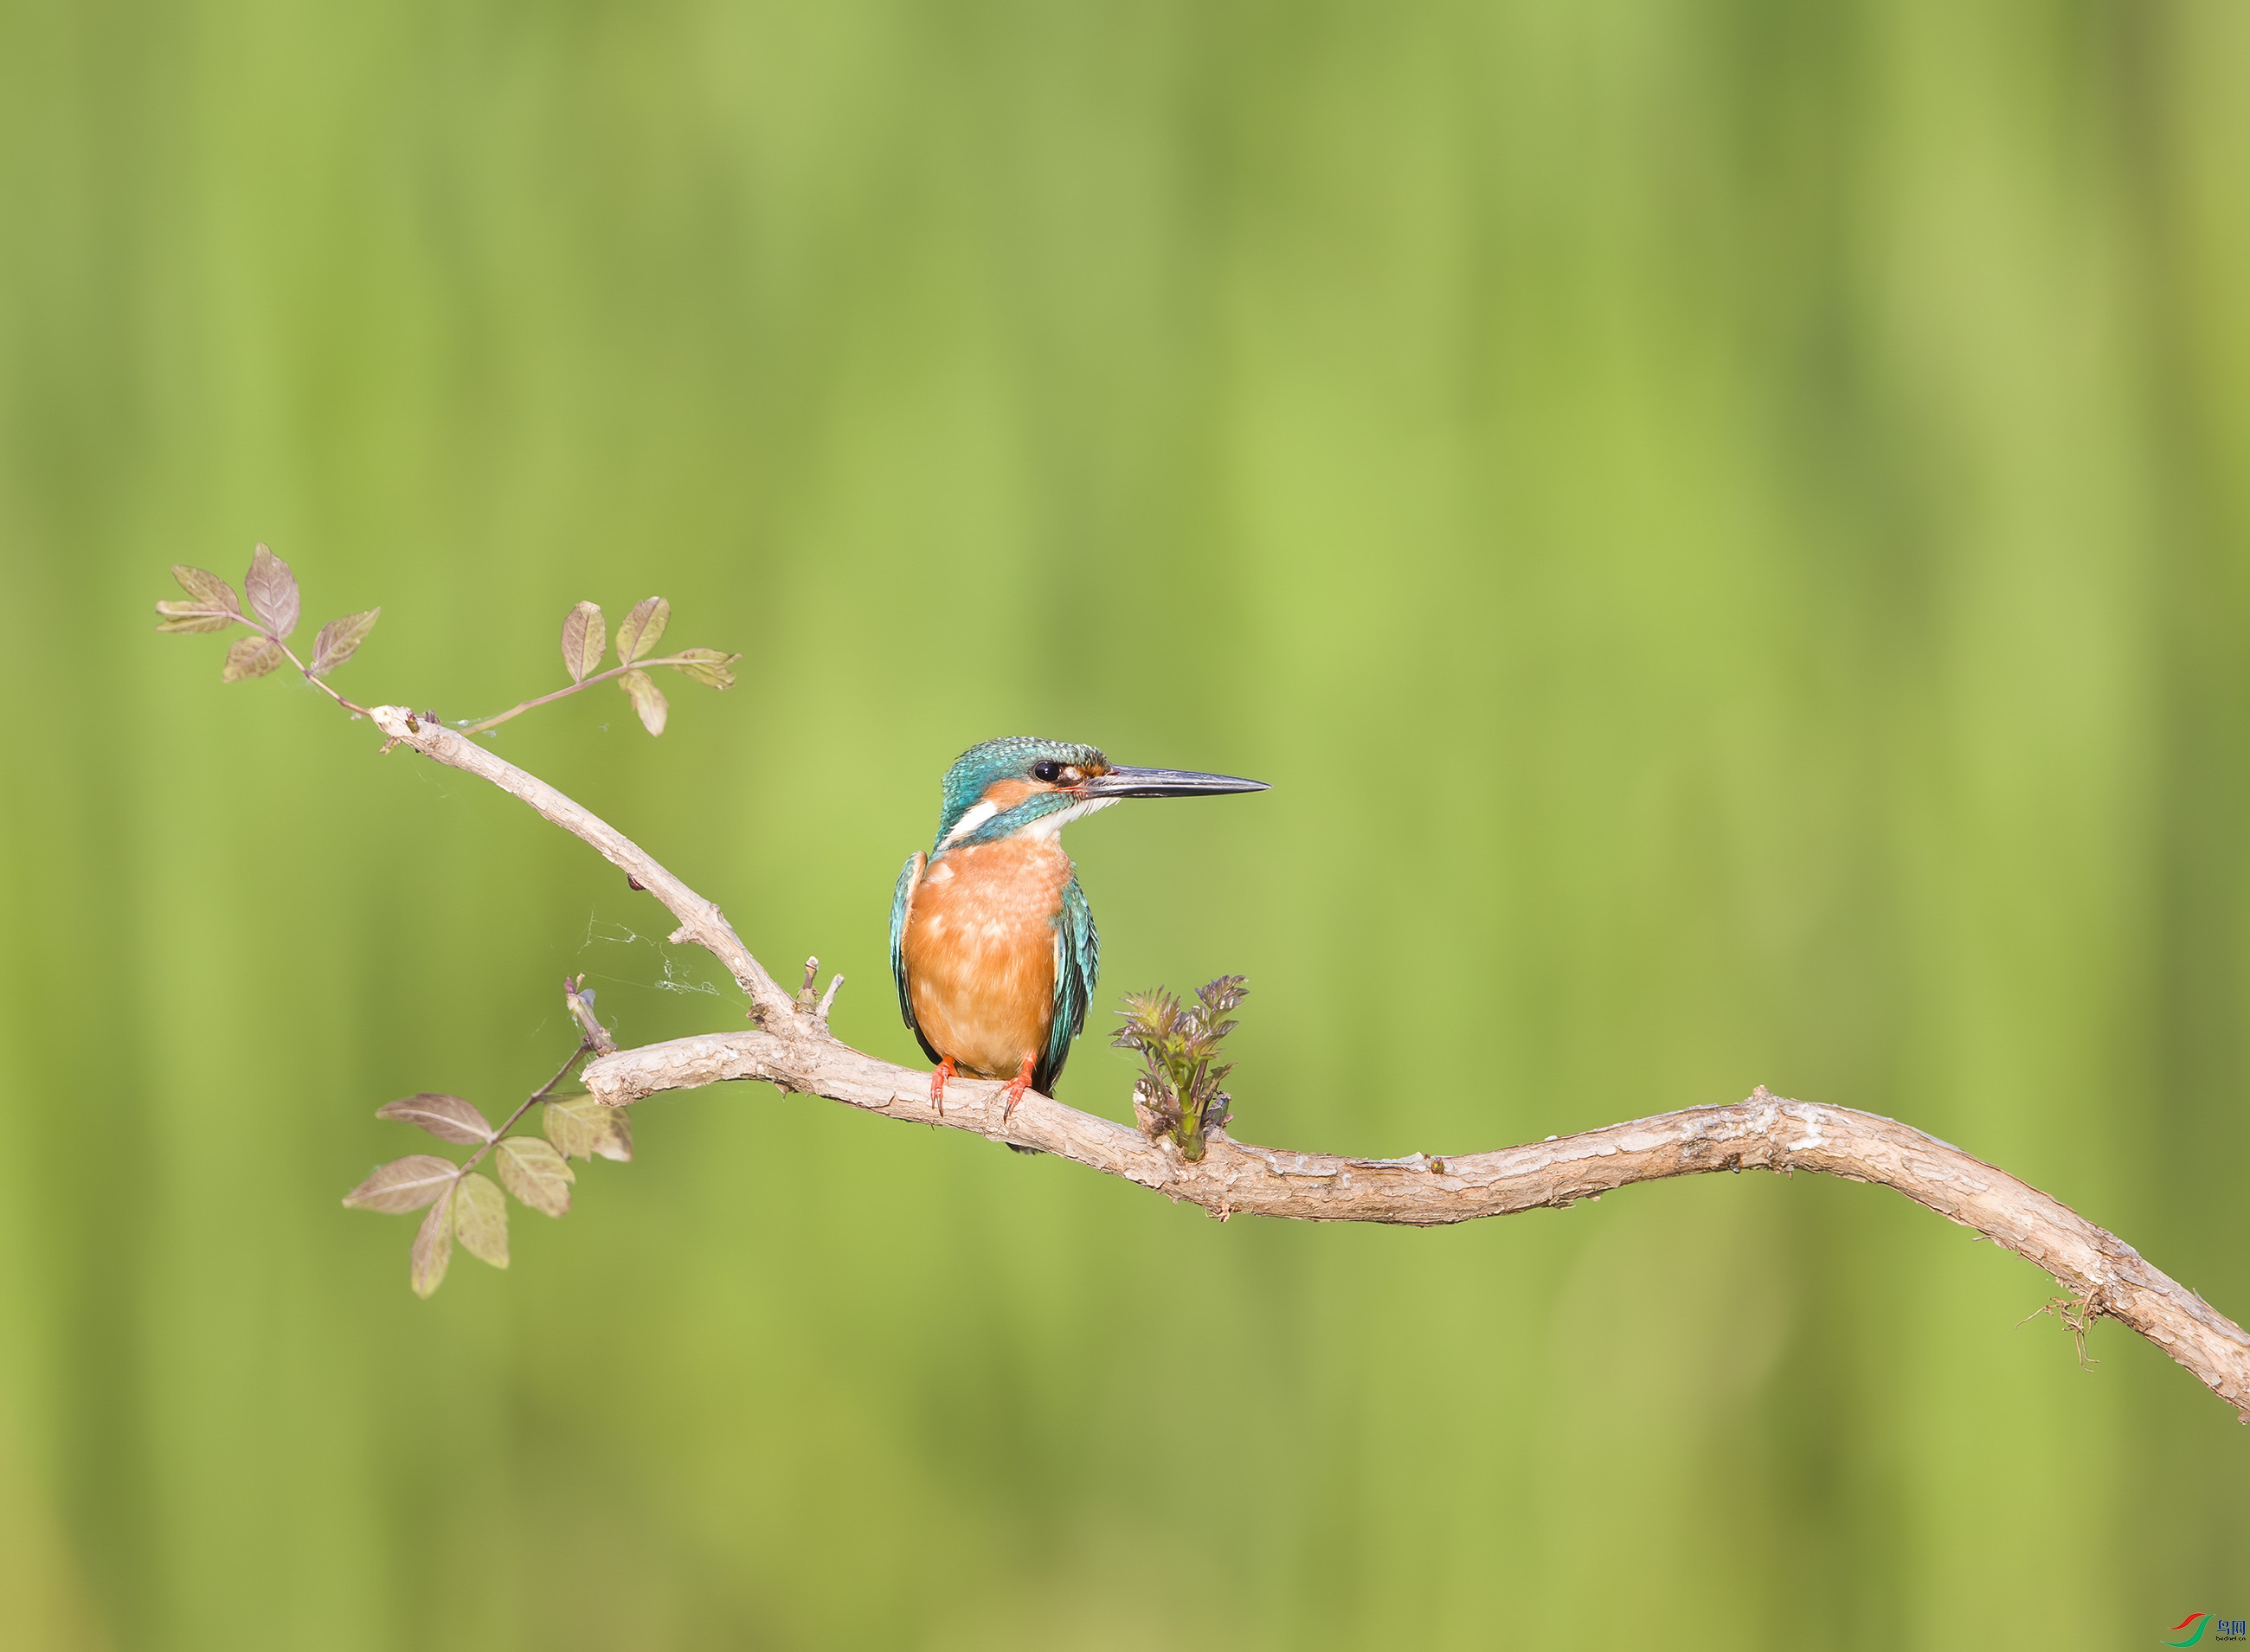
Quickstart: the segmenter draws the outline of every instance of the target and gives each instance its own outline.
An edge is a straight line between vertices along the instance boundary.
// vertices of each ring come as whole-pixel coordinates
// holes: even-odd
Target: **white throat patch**
[[[1043,841],[1054,840],[1066,825],[1121,800],[1115,797],[1082,801],[1042,816],[1008,835]],[[939,846],[942,850],[974,833],[1000,812],[993,803],[982,799],[969,808]]]
[[[1114,797],[1082,801],[1039,818],[1015,834],[1041,840],[1052,840],[1058,837],[1064,826],[1074,820],[1108,806],[1121,799]]]

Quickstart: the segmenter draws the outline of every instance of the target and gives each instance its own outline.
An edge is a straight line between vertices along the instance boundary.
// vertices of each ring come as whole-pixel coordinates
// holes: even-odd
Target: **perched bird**
[[[1266,790],[1264,783],[1226,776],[1112,764],[1096,748],[1028,736],[989,740],[963,754],[944,776],[941,819],[933,848],[908,859],[896,885],[890,930],[891,954],[903,1019],[935,1068],[931,1099],[942,1110],[945,1082],[957,1074],[1008,1081],[1004,1121],[1030,1087],[1051,1095],[1085,1018],[1099,971],[1099,943],[1092,915],[1059,837],[1066,824],[1124,798],[1190,797]]]

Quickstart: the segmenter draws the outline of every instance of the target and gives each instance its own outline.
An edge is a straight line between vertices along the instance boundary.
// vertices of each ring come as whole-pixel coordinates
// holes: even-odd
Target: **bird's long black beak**
[[[1074,790],[1083,797],[1101,798],[1178,798],[1254,791],[1269,789],[1266,783],[1235,777],[1162,769],[1114,766],[1104,774],[1088,778]]]

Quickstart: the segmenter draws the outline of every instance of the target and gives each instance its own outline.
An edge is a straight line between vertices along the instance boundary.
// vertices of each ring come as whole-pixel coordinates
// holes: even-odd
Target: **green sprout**
[[[1190,1163],[1204,1158],[1205,1136],[1227,1123],[1229,1097],[1219,1087],[1234,1065],[1218,1061],[1222,1042],[1238,1023],[1226,1018],[1247,995],[1244,977],[1225,975],[1200,987],[1191,1006],[1163,989],[1124,996],[1123,1023],[1112,1038],[1114,1046],[1139,1053],[1147,1069],[1135,1082],[1135,1110],[1142,1130],[1152,1139],[1169,1134]]]

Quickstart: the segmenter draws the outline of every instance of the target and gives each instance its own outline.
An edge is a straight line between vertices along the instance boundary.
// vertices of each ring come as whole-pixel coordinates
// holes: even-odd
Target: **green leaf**
[[[728,653],[716,649],[694,648],[680,651],[673,662],[674,667],[698,682],[722,690],[734,685],[735,678],[729,667],[741,658],[740,653]]]
[[[463,1248],[490,1265],[504,1269],[509,1265],[507,1203],[499,1187],[483,1174],[465,1175],[453,1198],[455,1211],[454,1231]]]
[[[480,1109],[462,1098],[447,1094],[423,1093],[386,1104],[376,1111],[376,1117],[411,1123],[445,1141],[469,1145],[493,1140],[496,1132]]]
[[[511,1136],[501,1142],[495,1150],[495,1165],[500,1183],[521,1202],[552,1217],[562,1217],[570,1209],[570,1186],[576,1178],[563,1156],[546,1140],[530,1136]]]
[[[629,1161],[632,1153],[628,1120],[625,1109],[607,1106],[583,1093],[550,1100],[545,1106],[543,1123],[547,1137],[563,1155],[584,1158],[598,1156],[618,1161]]]
[[[316,637],[313,657],[308,668],[314,676],[324,676],[348,660],[374,628],[381,612],[380,607],[331,621],[322,626]]]
[[[456,1176],[459,1167],[451,1160],[436,1155],[417,1154],[383,1165],[343,1199],[345,1206],[388,1213],[402,1213],[425,1206],[439,1196]]]
[[[619,663],[629,665],[652,653],[666,629],[671,611],[667,599],[653,596],[637,604],[618,627],[616,645]]]
[[[431,1210],[421,1225],[412,1247],[409,1281],[417,1295],[426,1299],[439,1287],[445,1278],[450,1261],[453,1237],[452,1206],[456,1192],[449,1187]]]
[[[651,736],[660,736],[665,728],[668,711],[668,703],[664,695],[646,672],[635,668],[625,671],[618,680],[619,688],[628,695],[641,722]]]
[[[587,676],[598,669],[606,645],[605,623],[600,608],[590,601],[581,601],[566,618],[561,637],[561,646],[566,667],[574,682],[583,682]]]
[[[171,570],[176,579],[198,607],[239,614],[239,605],[233,589],[217,576],[204,570],[183,564],[174,564]]]
[[[271,672],[285,662],[286,655],[279,643],[261,635],[238,639],[231,647],[223,664],[222,683],[259,677]]]
[[[245,591],[253,612],[277,638],[285,639],[293,634],[300,618],[300,600],[295,578],[288,565],[261,543],[255,547],[252,563],[245,577]]]
[[[161,602],[156,605],[159,613],[166,616],[155,629],[160,633],[169,634],[210,632],[226,630],[238,621],[232,614],[211,612],[195,605]]]

